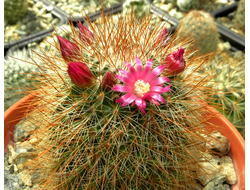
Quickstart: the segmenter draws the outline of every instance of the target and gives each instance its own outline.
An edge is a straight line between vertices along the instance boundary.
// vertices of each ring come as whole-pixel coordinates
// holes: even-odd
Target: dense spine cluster
[[[87,25],[80,24],[78,33],[72,24],[72,33],[67,40],[61,36],[57,36],[59,43],[54,42],[54,48],[58,50],[56,56],[45,52],[37,54],[44,65],[39,67],[40,74],[33,83],[34,88],[39,89],[34,102],[35,110],[27,114],[24,126],[32,125],[37,128],[29,135],[35,150],[30,154],[37,155],[33,160],[28,161],[25,167],[32,173],[38,174],[41,188],[46,189],[188,189],[194,189],[198,187],[196,171],[201,167],[198,162],[201,156],[200,152],[206,150],[204,136],[207,132],[204,123],[204,116],[207,104],[203,101],[210,99],[213,90],[205,85],[214,77],[197,73],[206,60],[200,58],[190,50],[190,44],[180,40],[176,35],[170,36],[160,23],[153,26],[149,24],[152,16],[146,15],[140,22],[131,15],[119,18],[118,23],[114,23],[111,17],[102,15],[101,24],[92,23],[86,19]],[[137,77],[133,84],[131,82],[133,77]],[[131,96],[125,96],[126,91]]]

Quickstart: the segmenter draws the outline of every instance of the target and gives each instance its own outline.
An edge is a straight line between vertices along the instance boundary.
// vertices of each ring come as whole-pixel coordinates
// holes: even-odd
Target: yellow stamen
[[[141,97],[150,90],[150,86],[149,83],[146,83],[142,80],[137,80],[134,85],[135,92]]]

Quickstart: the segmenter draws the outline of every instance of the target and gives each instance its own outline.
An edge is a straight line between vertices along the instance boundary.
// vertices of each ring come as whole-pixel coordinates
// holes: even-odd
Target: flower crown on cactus
[[[42,77],[38,76],[33,84],[35,89],[39,89],[34,102],[36,109],[26,115],[24,126],[36,125],[36,129],[31,132],[29,140],[37,148],[31,151],[32,155],[37,155],[35,159],[28,162],[24,167],[30,171],[41,174],[38,180],[42,189],[48,189],[52,188],[83,189],[193,189],[197,187],[198,172],[202,172],[197,159],[203,156],[199,153],[207,149],[204,145],[206,133],[203,116],[206,112],[204,100],[209,100],[212,89],[205,85],[214,77],[196,72],[206,60],[199,59],[191,51],[186,41],[181,41],[174,35],[169,35],[166,29],[159,23],[153,26],[149,25],[152,15],[146,16],[138,22],[132,15],[120,18],[117,23],[103,13],[101,17],[101,25],[87,20],[88,28],[79,22],[79,33],[71,24],[72,34],[67,40],[58,35],[59,44],[54,44],[55,48],[59,50],[59,56],[45,53],[38,54],[45,65],[39,67]]]

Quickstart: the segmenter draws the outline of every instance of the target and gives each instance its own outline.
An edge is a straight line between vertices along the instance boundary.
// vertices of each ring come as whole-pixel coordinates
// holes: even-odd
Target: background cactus
[[[182,25],[179,30],[178,32],[178,36],[183,39],[187,38],[188,37],[195,40],[195,44],[193,48],[201,50],[198,52],[202,55],[209,53],[210,53],[216,50],[219,43],[219,35],[216,24],[213,17],[208,13],[201,11],[194,10],[189,12],[186,16],[181,19]]]
[[[199,9],[200,4],[199,1],[200,0],[177,0],[177,4],[180,9],[181,10],[185,12],[189,12],[191,10],[195,9]]]
[[[4,19],[6,19],[9,24],[14,24],[18,21],[26,14],[28,7],[28,0],[4,0]]]
[[[237,8],[236,14],[232,22],[233,22],[233,27],[235,28],[243,31],[244,34],[245,32],[245,0],[240,0]]]
[[[142,19],[145,15],[146,14],[147,14],[149,7],[149,2],[148,4],[147,0],[125,0],[123,3],[122,7],[123,9],[123,14],[124,16],[129,13],[127,12],[132,10],[133,7],[133,11],[134,15],[138,18],[136,19],[140,18]]]
[[[29,85],[32,81],[31,77],[32,77],[33,73],[35,73],[38,71],[38,67],[32,64],[27,63],[31,61],[30,56],[31,51],[35,49],[31,49],[23,48],[24,49],[19,49],[15,50],[8,54],[8,56],[4,61],[4,110],[6,110],[17,101],[22,98],[25,94],[22,94],[21,91],[25,88],[29,86]],[[37,52],[40,49],[36,49]]]
[[[227,53],[219,52],[204,66],[204,72],[213,71],[213,75],[216,77],[210,82],[215,90],[219,92],[218,94],[214,95],[214,104],[219,107],[219,111],[228,118],[239,131],[245,138],[245,68],[245,59],[243,54],[237,57],[233,57]]]
[[[198,163],[202,151],[206,151],[204,136],[205,132],[203,115],[206,111],[204,101],[210,98],[211,89],[205,85],[213,78],[202,74],[196,75],[195,73],[206,60],[198,58],[190,49],[188,43],[168,34],[167,43],[156,40],[164,29],[160,23],[153,26],[149,25],[152,16],[148,15],[138,22],[132,14],[124,19],[119,19],[118,24],[114,24],[111,17],[102,15],[102,20],[99,24],[87,22],[89,30],[94,34],[91,43],[81,40],[73,25],[71,27],[73,35],[69,36],[70,41],[76,44],[79,49],[75,48],[75,52],[69,51],[67,55],[62,54],[62,48],[56,41],[53,45],[61,56],[57,57],[46,52],[40,53],[38,59],[43,62],[44,66],[39,68],[40,74],[32,84],[34,88],[40,89],[34,102],[36,109],[26,115],[24,126],[37,126],[31,133],[28,142],[36,147],[30,154],[38,156],[27,162],[24,168],[37,175],[41,188],[48,189],[52,188],[57,189],[182,189],[191,189],[200,188],[196,171],[201,167]],[[148,102],[145,110],[147,114],[143,114],[136,105],[120,106],[116,101],[123,93],[103,89],[103,77],[108,71],[118,74],[118,69],[126,69],[124,61],[134,64],[136,55],[142,62],[144,67],[147,60],[153,59],[153,68],[161,65],[167,55],[181,47],[185,49],[184,58],[187,66],[182,73],[172,77],[166,85],[172,84],[171,91],[161,94],[168,104],[157,105]],[[68,59],[72,62],[81,62],[88,66],[96,82],[90,86],[81,88],[73,84],[68,74]],[[79,57],[74,56],[78,52]],[[73,57],[69,56],[74,53]]]

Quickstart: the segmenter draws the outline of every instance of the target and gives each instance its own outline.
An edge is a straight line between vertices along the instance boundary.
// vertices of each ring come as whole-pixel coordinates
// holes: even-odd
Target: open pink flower
[[[144,69],[143,70],[142,63],[137,56],[135,60],[136,62],[136,70],[130,63],[126,62],[125,63],[129,71],[123,70],[119,70],[122,75],[116,75],[117,78],[125,84],[123,85],[115,85],[112,90],[120,92],[124,92],[128,93],[124,95],[115,101],[118,103],[122,103],[121,107],[132,103],[132,105],[136,104],[141,111],[146,114],[145,110],[146,104],[146,99],[157,105],[160,105],[158,101],[162,102],[162,103],[166,104],[165,100],[160,94],[165,92],[170,91],[171,84],[164,88],[163,86],[165,82],[171,82],[167,77],[159,77],[163,70],[165,66],[161,65],[155,68],[151,72],[153,61],[150,59],[148,60]]]

